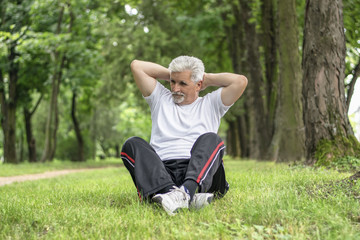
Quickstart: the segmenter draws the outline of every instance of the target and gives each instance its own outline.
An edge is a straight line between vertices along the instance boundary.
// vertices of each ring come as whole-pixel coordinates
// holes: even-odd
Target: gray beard
[[[185,98],[185,94],[182,93],[172,92],[172,95],[174,103],[179,104],[183,102]]]

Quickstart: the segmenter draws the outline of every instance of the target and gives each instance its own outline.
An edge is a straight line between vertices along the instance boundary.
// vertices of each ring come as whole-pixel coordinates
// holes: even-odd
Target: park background
[[[249,83],[245,93],[224,117],[219,133],[227,143],[227,154],[233,157],[287,162],[303,160],[308,164],[331,164],[334,160],[350,156],[355,162],[359,154],[359,144],[355,137],[359,122],[358,93],[355,88],[360,69],[359,1],[271,1],[261,0],[245,1],[239,0],[163,1],[159,0],[137,1],[40,0],[22,1],[2,0],[0,12],[0,53],[1,147],[2,162],[8,163],[53,161],[54,159],[75,161],[120,156],[121,146],[128,137],[136,135],[150,140],[151,121],[148,107],[134,84],[129,65],[133,59],[148,60],[167,67],[172,58],[181,55],[193,55],[203,60],[208,72],[235,72],[247,76]],[[350,121],[348,114],[351,102]]]
[[[359,144],[354,135],[359,136],[359,84],[358,79],[360,68],[360,0],[350,0],[111,0],[0,0],[0,96],[1,112],[0,153],[2,161],[0,171],[0,239],[332,239],[360,239],[360,152]],[[230,190],[225,196],[200,211],[184,211],[171,218],[161,209],[139,200],[131,178],[119,157],[122,143],[129,137],[135,135],[150,139],[151,122],[148,107],[135,85],[130,70],[130,64],[133,59],[152,61],[167,67],[172,58],[184,54],[199,57],[204,61],[207,72],[234,72],[246,75],[249,83],[245,93],[223,118],[219,133],[227,145],[227,156],[223,159]],[[43,176],[45,171],[75,169],[76,173],[54,178],[5,184],[3,180],[21,177]]]

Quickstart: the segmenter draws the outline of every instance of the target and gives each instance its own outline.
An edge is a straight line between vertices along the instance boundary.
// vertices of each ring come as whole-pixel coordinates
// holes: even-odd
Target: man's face
[[[170,79],[170,83],[173,99],[176,104],[181,105],[185,105],[193,103],[197,98],[199,92],[201,88],[201,81],[195,84],[191,79],[191,71],[185,71],[183,72],[175,72],[171,73]]]

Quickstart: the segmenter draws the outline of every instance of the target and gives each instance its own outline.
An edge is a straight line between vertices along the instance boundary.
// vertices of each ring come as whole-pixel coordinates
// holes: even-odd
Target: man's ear
[[[196,89],[197,91],[201,91],[202,90],[203,80],[201,80],[197,82],[196,85]]]

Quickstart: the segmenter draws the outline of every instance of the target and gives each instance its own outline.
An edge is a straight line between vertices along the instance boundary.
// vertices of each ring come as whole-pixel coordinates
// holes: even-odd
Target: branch
[[[349,86],[349,88],[347,92],[347,96],[346,103],[347,111],[349,111],[349,108],[352,96],[354,92],[355,83],[356,83],[358,76],[359,78],[360,72],[360,57],[359,60],[358,64],[357,64],[352,72],[353,73],[353,77],[351,81],[348,86]]]
[[[33,115],[40,103],[43,97],[43,95],[42,93],[38,100],[32,111],[31,111],[29,115],[30,115],[30,117]]]
[[[25,30],[21,33],[17,39],[12,42],[18,43],[16,42],[23,37],[29,29],[30,27],[31,26],[26,26]]]

